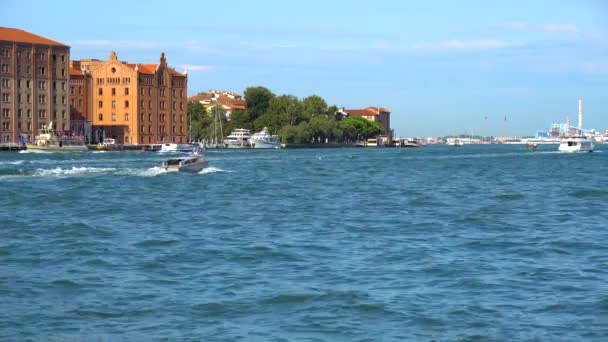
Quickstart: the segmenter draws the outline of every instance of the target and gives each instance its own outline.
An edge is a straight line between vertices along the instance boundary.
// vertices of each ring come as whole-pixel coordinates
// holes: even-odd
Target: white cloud
[[[452,40],[443,42],[435,43],[428,43],[416,44],[412,46],[413,49],[420,50],[471,50],[492,49],[503,48],[518,45],[513,43],[497,40],[490,39],[492,40],[471,40],[467,41],[461,40]]]
[[[95,39],[91,40],[76,40],[70,45],[74,46],[92,48],[101,48],[124,49],[132,48],[143,49],[157,49],[162,47],[161,43],[156,41],[136,40],[121,40],[115,41],[104,39]]]
[[[207,71],[215,69],[215,67],[214,66],[206,65],[199,65],[189,64],[185,64],[181,66],[181,67],[188,72],[195,71]]]
[[[534,24],[523,22],[512,22],[500,26],[507,29],[512,30],[517,30],[521,31],[525,30],[532,31],[540,31],[550,33],[566,33],[573,34],[579,32],[578,28],[576,24],[568,23],[552,23],[538,24]]]
[[[557,33],[577,33],[578,31],[577,26],[574,24],[543,24],[542,26],[541,24],[541,29],[546,32]]]

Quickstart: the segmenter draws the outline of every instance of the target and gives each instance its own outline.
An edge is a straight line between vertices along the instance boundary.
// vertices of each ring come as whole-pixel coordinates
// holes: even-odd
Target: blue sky
[[[528,135],[555,122],[564,122],[567,114],[575,124],[579,97],[584,98],[585,128],[608,129],[608,2],[597,0],[475,1],[262,1],[106,1],[107,7],[86,5],[81,1],[42,1],[2,0],[0,25],[19,28],[71,45],[72,59],[91,58],[107,59],[113,49],[122,61],[156,63],[161,52],[165,52],[169,63],[179,71],[188,70],[190,94],[215,89],[242,92],[248,86],[264,85],[277,94],[291,94],[301,98],[314,94],[322,96],[328,103],[349,108],[386,107],[392,111],[392,126],[400,136],[459,134]]]

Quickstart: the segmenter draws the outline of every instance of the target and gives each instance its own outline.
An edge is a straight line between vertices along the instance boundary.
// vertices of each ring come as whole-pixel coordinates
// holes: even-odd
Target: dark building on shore
[[[19,29],[0,27],[0,144],[13,144],[33,139],[39,129],[53,121],[57,129],[69,130],[70,126],[69,105],[69,71],[70,47],[66,45]]]

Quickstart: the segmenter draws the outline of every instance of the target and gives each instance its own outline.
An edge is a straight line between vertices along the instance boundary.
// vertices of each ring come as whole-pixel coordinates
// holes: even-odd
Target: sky
[[[214,89],[243,93],[248,86],[265,86],[277,95],[288,94],[302,98],[318,94],[331,105],[353,109],[381,106],[391,110],[391,125],[398,136],[439,136],[455,134],[510,135],[533,135],[538,129],[547,130],[552,123],[564,122],[569,114],[572,125],[577,123],[578,99],[583,98],[585,129],[608,130],[608,0],[414,1],[326,1],[315,0],[299,1],[178,1],[105,1],[88,4],[81,1],[41,1],[1,0],[0,26],[19,28],[71,46],[71,59],[95,58],[107,60],[114,50],[120,60],[141,63],[157,63],[161,52],[165,53],[169,65],[188,74],[188,91],[190,95]]]

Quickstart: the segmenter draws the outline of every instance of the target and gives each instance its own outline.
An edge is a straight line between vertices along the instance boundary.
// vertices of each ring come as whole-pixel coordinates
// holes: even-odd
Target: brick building
[[[38,129],[52,121],[57,129],[68,130],[70,126],[69,107],[69,94],[68,90],[70,47],[63,44],[19,29],[0,27],[0,144],[12,144],[33,139]]]
[[[79,96],[71,103],[74,120],[79,120],[84,123],[91,121],[92,142],[99,142],[106,138],[115,138],[117,143],[132,144],[161,142],[187,143],[187,75],[178,72],[168,66],[163,52],[157,64],[135,64],[119,61],[115,52],[111,52],[109,60],[105,61],[92,59],[72,61],[70,73],[71,77],[70,91]],[[81,128],[86,131],[86,124]],[[81,83],[83,88],[80,93]]]

